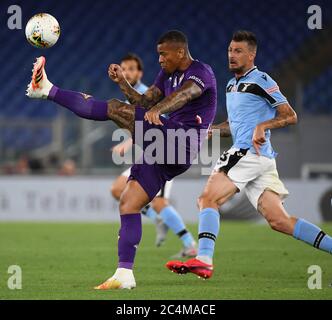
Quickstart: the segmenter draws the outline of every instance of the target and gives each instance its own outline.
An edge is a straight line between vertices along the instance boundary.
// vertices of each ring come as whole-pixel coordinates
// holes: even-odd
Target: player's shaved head
[[[257,48],[257,40],[256,36],[253,32],[245,30],[238,30],[233,34],[232,41],[239,42],[245,42],[247,43],[250,50],[256,52]]]
[[[171,30],[169,31],[168,31],[161,36],[158,41],[158,45],[160,44],[167,43],[171,43],[176,45],[182,47],[188,48],[188,41],[186,35],[182,32],[178,30]]]
[[[157,46],[157,50],[159,54],[159,63],[166,73],[171,73],[177,70],[185,70],[191,63],[193,59],[191,57],[188,46],[188,41],[186,36],[183,32],[176,30],[169,30],[159,38]]]

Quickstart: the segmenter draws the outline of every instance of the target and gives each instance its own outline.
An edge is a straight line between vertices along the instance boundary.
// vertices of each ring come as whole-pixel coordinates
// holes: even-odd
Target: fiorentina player
[[[179,253],[173,257],[193,257],[197,255],[196,243],[191,233],[186,227],[182,218],[175,208],[169,204],[169,199],[173,182],[174,181],[167,181],[153,200],[140,211],[156,225],[156,246],[159,247],[165,240],[168,229],[170,229],[178,236],[184,246]],[[144,66],[140,57],[133,53],[129,53],[121,59],[120,66],[127,81],[138,93],[143,94],[147,91],[148,87],[141,82]],[[122,193],[126,186],[127,181],[130,175],[131,169],[129,167],[115,180],[111,187],[111,193],[114,198],[119,201]],[[121,154],[127,151],[132,145],[132,139],[130,138],[125,141],[115,146],[112,150],[113,152]]]
[[[96,288],[103,289],[134,288],[136,284],[132,269],[137,249],[142,235],[141,209],[153,199],[166,182],[188,170],[197,154],[208,130],[215,116],[217,97],[216,79],[210,66],[192,58],[189,51],[187,38],[181,31],[171,30],[162,35],[158,42],[157,47],[161,69],[153,85],[143,94],[139,93],[127,82],[119,65],[110,65],[109,74],[114,81],[118,83],[122,91],[126,96],[130,104],[114,99],[107,101],[99,101],[88,95],[76,92],[61,89],[51,83],[47,78],[45,71],[45,57],[39,57],[34,65],[32,79],[27,89],[27,96],[31,98],[48,99],[70,110],[82,118],[101,121],[112,120],[121,128],[126,129],[131,133],[134,143],[140,144],[143,149],[143,157],[132,166],[129,180],[121,196],[119,207],[120,211],[121,225],[119,232],[118,249],[119,260],[117,269],[114,275]],[[146,132],[159,132],[158,136],[162,145],[162,150],[159,161],[155,162],[151,161],[154,156],[150,153],[151,139],[144,139]],[[175,131],[181,135],[175,142],[169,139],[169,133]],[[160,117],[167,112],[168,118]],[[183,160],[183,151],[185,155]]]

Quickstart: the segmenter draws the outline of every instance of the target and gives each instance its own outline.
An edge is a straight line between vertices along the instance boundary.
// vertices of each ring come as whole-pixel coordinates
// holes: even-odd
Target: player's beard
[[[231,72],[236,74],[240,74],[243,73],[244,69],[244,66],[238,67],[231,67],[229,66],[230,73]]]

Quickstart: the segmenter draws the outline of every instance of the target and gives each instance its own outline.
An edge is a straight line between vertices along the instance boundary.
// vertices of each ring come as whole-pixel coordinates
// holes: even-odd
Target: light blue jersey
[[[144,94],[148,89],[148,88],[145,84],[140,81],[138,81],[133,87],[135,90],[141,94]],[[131,103],[127,100],[125,102],[127,103]]]
[[[140,94],[144,94],[147,91],[148,87],[144,84],[142,82],[138,81],[134,86],[134,89],[140,93]]]
[[[276,111],[275,107],[281,104],[288,103],[286,98],[282,95],[276,82],[270,76],[254,67],[238,79],[234,77],[228,82],[226,90],[226,103],[229,123],[233,141],[233,147],[237,148],[250,149],[251,153],[256,153],[252,143],[253,132],[257,124],[273,119],[276,115]],[[275,158],[277,154],[273,149],[270,141],[271,131],[266,129],[266,142],[260,148],[261,155],[270,158]]]

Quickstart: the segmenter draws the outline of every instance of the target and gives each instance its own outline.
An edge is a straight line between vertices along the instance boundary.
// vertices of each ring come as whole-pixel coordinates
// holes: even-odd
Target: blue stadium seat
[[[25,97],[25,88],[30,78],[32,63],[36,57],[42,54],[47,57],[47,69],[50,80],[59,86],[74,90],[84,91],[102,99],[119,96],[119,88],[108,79],[107,70],[109,63],[116,62],[129,51],[137,52],[143,59],[145,66],[144,82],[151,85],[159,69],[156,42],[159,36],[168,29],[180,29],[187,33],[193,56],[212,65],[216,74],[220,91],[219,98],[219,106],[225,106],[225,98],[222,90],[231,76],[227,68],[227,49],[232,32],[240,28],[252,29],[258,35],[259,43],[257,62],[260,69],[270,72],[283,60],[299,48],[312,34],[311,30],[303,26],[306,21],[304,17],[311,2],[307,0],[303,1],[293,1],[291,5],[285,1],[269,0],[268,5],[271,10],[267,10],[267,1],[245,1],[191,0],[190,4],[183,0],[171,1],[165,5],[160,2],[148,0],[98,1],[80,1],[68,0],[59,2],[54,0],[34,2],[19,0],[16,3],[22,7],[25,21],[34,14],[40,12],[48,12],[57,18],[61,26],[61,36],[58,42],[53,48],[43,51],[32,47],[26,42],[23,30],[6,30],[0,35],[2,43],[6,43],[0,50],[1,61],[11,61],[2,65],[1,75],[6,81],[2,83],[0,99],[0,117],[13,118],[21,117],[31,119],[54,119],[58,113],[58,108],[51,102],[32,101]],[[324,81],[331,77],[331,69],[306,88],[305,109],[311,112],[331,112],[331,91],[324,90]],[[6,12],[9,2],[5,0],[0,3],[1,12]],[[325,8],[327,17],[332,13],[331,1]],[[46,142],[49,136],[45,130],[46,138],[36,139],[36,144]],[[32,137],[29,132],[20,142]]]

